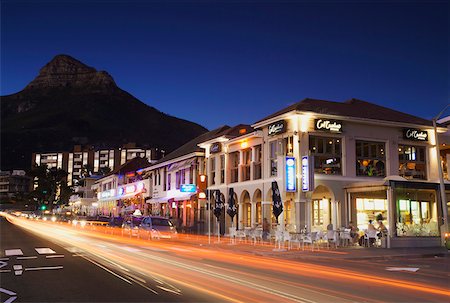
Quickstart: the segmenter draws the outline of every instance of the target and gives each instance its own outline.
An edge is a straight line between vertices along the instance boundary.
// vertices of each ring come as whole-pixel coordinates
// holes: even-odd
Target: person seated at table
[[[370,220],[369,221],[368,226],[367,233],[369,236],[369,244],[370,247],[373,246],[375,242],[375,238],[373,238],[369,235],[372,235],[375,234],[376,236],[378,230],[375,227],[372,223],[374,221]]]
[[[348,227],[347,225],[347,229],[350,229],[350,235],[353,240],[353,244],[354,243],[358,242],[359,235],[358,231],[360,230],[358,228],[354,226],[352,221],[350,221]]]
[[[385,226],[381,220],[379,220],[378,223],[379,224],[377,230],[378,228],[379,233],[377,234],[378,238],[380,238],[387,235],[388,231],[386,226]]]
[[[327,231],[332,231],[333,229],[333,224],[331,223],[330,222],[327,226]]]

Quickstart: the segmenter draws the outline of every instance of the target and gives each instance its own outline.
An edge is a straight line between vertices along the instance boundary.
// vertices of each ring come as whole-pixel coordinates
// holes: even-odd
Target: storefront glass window
[[[384,225],[389,229],[387,218],[387,211],[388,207],[387,199],[382,199],[360,198],[356,198],[357,223],[357,226],[360,231],[365,231],[368,227],[369,220],[372,220],[376,228],[377,226],[376,222],[381,219]]]
[[[277,148],[278,142],[276,141],[271,141],[269,144],[269,152],[270,170],[270,176],[277,176]]]
[[[407,179],[426,179],[426,170],[425,147],[415,146],[399,145],[398,149],[399,157],[399,175]]]
[[[437,214],[436,191],[432,190],[399,189],[398,189],[396,190],[397,200],[397,212],[396,214],[397,236],[401,237],[404,236],[439,236]]]
[[[221,155],[220,158],[220,182],[221,184],[225,183],[225,155]]]
[[[311,154],[314,158],[314,167],[315,173],[330,174],[335,174],[339,175],[342,173],[341,168],[341,138],[328,138],[324,137],[310,136],[309,139],[309,146]]]
[[[257,145],[254,149],[255,155],[254,170],[254,174],[253,178],[254,180],[261,179],[261,160],[262,156],[261,151],[261,145]]]
[[[377,142],[373,142],[361,141],[357,140],[356,143],[356,173],[358,176],[381,177],[385,176],[386,157],[385,152],[385,143]]]
[[[243,155],[243,160],[244,162],[242,164],[242,181],[246,181],[250,180],[250,174],[251,156],[251,149],[246,149],[242,151]]]
[[[230,175],[231,179],[230,181],[231,183],[238,182],[238,176],[239,158],[239,152],[234,152],[229,154],[230,164]]]
[[[211,173],[210,178],[210,185],[214,185],[215,184],[216,168],[216,164],[215,166],[216,161],[214,156],[210,158],[210,169]]]

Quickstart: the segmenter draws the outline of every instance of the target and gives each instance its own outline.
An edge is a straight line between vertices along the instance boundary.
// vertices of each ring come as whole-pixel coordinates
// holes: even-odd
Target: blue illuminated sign
[[[296,190],[296,168],[295,157],[286,157],[286,191],[289,192],[295,192]]]
[[[191,193],[195,193],[197,190],[197,186],[194,184],[181,184],[180,189],[181,192]]]
[[[302,191],[310,191],[310,174],[309,161],[308,156],[303,156],[302,159],[301,163],[302,171]]]

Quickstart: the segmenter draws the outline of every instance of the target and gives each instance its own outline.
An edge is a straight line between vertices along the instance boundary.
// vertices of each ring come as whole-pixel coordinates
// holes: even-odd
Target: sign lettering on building
[[[216,153],[221,152],[222,148],[222,147],[221,143],[217,143],[219,142],[211,144],[210,149],[210,153],[212,154]]]
[[[286,191],[289,192],[295,192],[296,190],[296,168],[295,157],[286,157]]]
[[[279,121],[269,125],[268,128],[268,135],[271,136],[283,133],[287,131],[287,125],[286,121],[282,120],[280,121]]]
[[[195,193],[197,190],[197,186],[194,184],[181,184],[180,188],[180,192],[191,193]]]
[[[418,141],[428,141],[428,132],[425,130],[416,129],[412,128],[407,128],[403,129],[403,135],[404,139]]]
[[[314,123],[315,130],[326,131],[340,133],[342,132],[342,122],[337,120],[323,119],[315,119],[315,125]]]

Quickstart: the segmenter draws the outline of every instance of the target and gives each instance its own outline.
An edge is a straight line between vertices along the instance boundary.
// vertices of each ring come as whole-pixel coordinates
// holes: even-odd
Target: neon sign
[[[296,190],[296,169],[295,158],[293,157],[286,157],[286,191],[289,192],[295,192]]]

